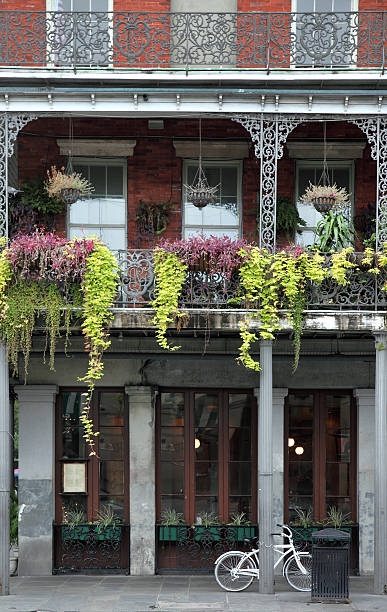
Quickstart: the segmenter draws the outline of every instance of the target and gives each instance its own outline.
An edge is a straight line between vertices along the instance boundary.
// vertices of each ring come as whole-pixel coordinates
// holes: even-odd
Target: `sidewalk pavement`
[[[372,577],[354,577],[350,579],[350,601],[349,605],[310,603],[310,594],[291,590],[282,577],[276,579],[276,593],[272,595],[260,595],[257,580],[245,591],[240,593],[230,593],[220,589],[212,576],[106,576],[65,576],[11,578],[11,595],[0,597],[0,612],[180,612],[248,612],[252,611],[257,612],[387,612],[387,596],[377,596],[372,594]]]

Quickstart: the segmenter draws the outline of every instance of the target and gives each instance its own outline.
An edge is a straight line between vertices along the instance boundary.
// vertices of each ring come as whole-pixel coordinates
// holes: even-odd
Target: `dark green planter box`
[[[76,540],[84,541],[89,540],[100,540],[98,541],[111,540],[120,541],[122,536],[122,530],[120,525],[114,525],[103,528],[93,525],[81,524],[73,526],[66,525],[62,525],[62,537],[63,541]]]
[[[323,525],[313,525],[307,528],[301,527],[302,526],[290,525],[293,532],[293,537],[294,541],[304,541],[312,544],[312,534],[323,529],[327,527],[327,525]],[[348,524],[338,528],[340,530],[348,533],[352,536],[352,532],[353,528],[358,528],[357,524],[353,524],[349,525]]]
[[[231,542],[236,541],[240,542],[247,538],[257,537],[257,527],[248,525],[214,525],[210,526],[196,525],[191,526],[185,525],[174,526],[158,525],[158,540],[164,542],[172,542],[183,541],[191,538],[198,542],[203,539],[216,542],[226,539]]]

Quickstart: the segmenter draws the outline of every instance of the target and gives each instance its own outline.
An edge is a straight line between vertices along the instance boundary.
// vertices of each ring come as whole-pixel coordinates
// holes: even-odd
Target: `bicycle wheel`
[[[299,556],[299,561],[307,573],[303,574],[294,556],[289,559],[285,566],[284,571],[286,579],[290,586],[296,590],[301,591],[310,591],[311,589],[312,556],[310,554]]]
[[[224,556],[216,565],[214,571],[216,580],[219,586],[225,590],[230,591],[241,591],[249,587],[254,579],[254,575],[246,575],[236,572],[235,569],[241,561],[245,554],[241,552],[230,552],[229,554]],[[254,570],[258,573],[255,563],[251,558],[246,558],[241,564],[239,569],[246,570]]]

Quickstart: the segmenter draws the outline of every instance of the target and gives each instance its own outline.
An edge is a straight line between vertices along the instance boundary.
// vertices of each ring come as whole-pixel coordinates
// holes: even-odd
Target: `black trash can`
[[[334,529],[328,528],[319,531],[312,534],[312,582],[311,595],[312,601],[347,603],[349,596],[349,571],[350,549],[350,541],[351,537],[349,533]]]

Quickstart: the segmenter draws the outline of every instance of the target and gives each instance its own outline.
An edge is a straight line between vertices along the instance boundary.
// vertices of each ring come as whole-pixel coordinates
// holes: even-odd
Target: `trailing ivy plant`
[[[95,454],[93,425],[89,418],[90,403],[95,384],[103,375],[102,354],[110,344],[107,330],[112,317],[111,310],[117,289],[117,263],[112,253],[98,239],[68,241],[55,235],[37,230],[29,235],[22,234],[16,237],[0,255],[0,338],[6,342],[9,359],[14,375],[18,375],[18,360],[20,351],[24,358],[24,376],[27,380],[30,353],[34,328],[38,325],[46,329],[46,347],[49,353],[49,366],[53,370],[56,344],[63,326],[65,330],[65,348],[69,336],[71,320],[81,314],[83,332],[85,336],[85,347],[89,354],[89,363],[86,375],[78,379],[87,383],[88,389],[81,418],[84,429],[84,436],[90,448],[90,454]]]
[[[238,269],[240,285],[239,295],[231,301],[245,307],[248,312],[240,327],[241,344],[237,360],[248,368],[259,371],[261,365],[249,354],[253,343],[259,339],[274,339],[276,331],[281,328],[280,311],[284,310],[293,328],[294,340],[294,371],[298,365],[303,318],[307,305],[307,291],[310,283],[320,284],[326,279],[332,279],[342,286],[350,282],[349,273],[355,269],[361,269],[375,275],[380,273],[381,268],[387,268],[387,243],[383,244],[384,252],[376,253],[371,249],[366,249],[359,262],[354,255],[352,246],[327,256],[318,252],[309,252],[294,246],[272,254],[246,243],[234,243],[226,248],[221,239],[199,237],[188,241],[164,242],[155,251],[155,278],[156,298],[152,304],[156,312],[153,321],[157,328],[156,339],[162,348],[176,350],[180,347],[169,345],[166,338],[167,326],[185,315],[179,308],[179,301],[188,268],[203,259],[207,260],[209,273],[217,272],[230,279],[232,270]],[[387,281],[383,289],[387,291]]]

